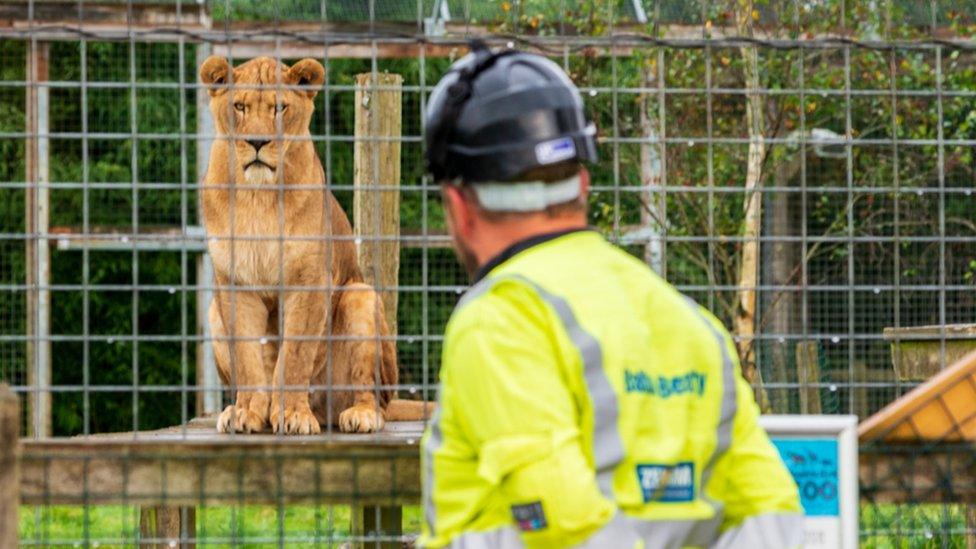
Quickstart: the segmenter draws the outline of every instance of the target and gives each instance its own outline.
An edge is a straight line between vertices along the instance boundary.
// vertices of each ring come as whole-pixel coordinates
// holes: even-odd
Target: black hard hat
[[[511,181],[529,169],[569,161],[595,161],[597,157],[594,125],[587,123],[578,89],[557,64],[539,55],[510,50],[493,53],[482,43],[476,42],[471,45],[472,52],[455,63],[434,89],[429,98],[425,134],[427,167],[437,181],[458,179],[470,183]]]

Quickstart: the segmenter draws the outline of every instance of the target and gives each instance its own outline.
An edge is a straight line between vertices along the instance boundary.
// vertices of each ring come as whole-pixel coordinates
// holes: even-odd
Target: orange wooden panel
[[[972,352],[861,423],[858,430],[861,443],[879,440],[907,442],[912,441],[944,441],[976,440],[976,352]]]

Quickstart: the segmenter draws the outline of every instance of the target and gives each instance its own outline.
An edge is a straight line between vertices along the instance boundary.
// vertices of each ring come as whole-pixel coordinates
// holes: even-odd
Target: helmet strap
[[[581,178],[578,173],[561,181],[547,183],[542,181],[512,182],[480,182],[469,185],[477,197],[480,205],[485,210],[495,212],[526,212],[541,211],[551,206],[568,202],[578,198],[581,192]]]
[[[447,88],[448,99],[443,112],[435,128],[430,129],[433,133],[431,156],[435,159],[434,165],[444,167],[447,157],[447,141],[452,128],[460,115],[464,104],[471,95],[472,83],[479,74],[494,64],[497,59],[503,56],[516,53],[515,49],[493,53],[483,41],[476,39],[469,41],[469,48],[475,57],[472,63],[459,71],[458,79]]]

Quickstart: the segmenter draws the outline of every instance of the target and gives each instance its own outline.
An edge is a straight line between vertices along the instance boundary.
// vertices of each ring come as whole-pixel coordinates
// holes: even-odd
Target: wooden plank
[[[863,385],[853,387],[853,403],[854,407],[853,412],[857,415],[859,419],[865,419],[870,415],[869,398],[868,388]],[[853,363],[853,378],[854,383],[859,384],[867,383],[867,363],[862,360],[855,360]]]
[[[285,59],[299,59],[307,57],[318,59],[371,59],[374,55],[380,59],[415,59],[421,55],[431,58],[461,56],[467,52],[467,47],[450,44],[423,44],[414,42],[398,43],[378,43],[374,45],[369,43],[329,44],[302,42],[285,42],[278,44],[255,41],[235,41],[225,44],[213,44],[215,54],[235,59],[247,59],[264,55],[276,56]]]
[[[898,441],[934,441],[941,442],[965,440],[976,441],[976,350],[922,384],[861,423],[858,430],[861,443],[877,440]]]
[[[366,282],[376,288],[382,299],[388,326],[392,335],[397,333],[397,292],[400,258],[398,241],[400,234],[400,141],[402,122],[402,75],[387,73],[364,73],[356,76],[355,110],[354,179],[353,215],[359,253],[359,263]]]
[[[176,8],[176,2],[155,2],[151,3],[137,2],[130,3],[124,2],[110,3],[86,2],[83,10],[79,10],[77,0],[63,0],[55,2],[39,2],[35,0],[30,2],[0,2],[0,20],[13,27],[29,23],[39,26],[54,24],[65,27],[77,26],[83,22],[86,32],[94,32],[96,28],[124,29],[128,23],[132,27],[180,27],[184,30],[196,28],[209,28],[210,20],[206,5],[199,2],[183,2],[179,12]]]
[[[144,507],[140,509],[140,539],[139,548],[170,549],[178,547],[180,549],[193,549],[197,546],[194,541],[196,534],[196,509],[192,507],[157,506],[153,507]]]
[[[20,451],[19,438],[21,426],[19,399],[5,384],[0,384],[0,549],[12,549],[18,546],[19,498],[19,455]]]
[[[27,441],[23,446],[21,496],[24,504],[118,504],[182,506],[241,503],[256,504],[344,504],[394,506],[418,503],[420,496],[420,470],[418,442],[423,428],[423,422],[390,422],[382,433],[371,435],[326,435],[289,437],[266,434],[245,436],[217,435],[211,423],[204,425],[193,425],[154,432]]]
[[[976,324],[956,324],[958,325],[884,328],[884,339],[890,342],[894,369],[900,381],[924,381],[937,374],[947,366],[956,362],[976,349]]]
[[[27,62],[26,114],[25,118],[27,138],[25,145],[25,181],[30,184],[25,191],[26,274],[27,296],[26,333],[28,337],[26,357],[27,383],[33,389],[28,398],[28,432],[35,437],[45,437],[51,435],[51,396],[49,390],[41,390],[51,385],[50,303],[49,281],[50,277],[50,250],[46,238],[49,222],[49,139],[45,136],[49,130],[49,90],[43,83],[48,81],[49,44],[33,40],[29,44]]]
[[[796,345],[796,358],[798,381],[800,388],[799,394],[800,402],[800,410],[802,414],[812,414],[816,415],[822,413],[822,407],[819,384],[821,375],[819,364],[819,351],[817,341],[802,341]]]
[[[381,537],[400,536],[402,532],[402,507],[398,506],[388,507],[366,506],[361,508],[362,520],[362,533],[366,539],[376,539]],[[365,542],[363,547],[385,549],[400,549],[403,545],[398,541],[390,541],[380,542]]]

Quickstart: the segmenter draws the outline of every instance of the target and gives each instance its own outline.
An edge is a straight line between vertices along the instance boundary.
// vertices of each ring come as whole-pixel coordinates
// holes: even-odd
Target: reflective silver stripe
[[[434,489],[434,470],[433,465],[434,459],[434,455],[441,446],[443,442],[440,424],[441,407],[439,402],[432,416],[430,427],[430,436],[427,438],[425,446],[426,473],[425,484],[423,492],[424,513],[431,537],[435,535],[435,529],[436,513],[433,499]],[[441,391],[438,392],[438,402],[440,399]]]
[[[729,352],[726,338],[699,309],[699,305],[692,300],[687,299],[692,309],[706,325],[716,340],[720,349],[723,363],[722,367],[723,391],[719,419],[716,429],[716,448],[703,469],[701,481],[701,492],[702,498],[709,502],[715,509],[717,517],[722,517],[724,503],[708,498],[705,492],[715,464],[729,448],[731,443],[734,420],[737,413],[737,401],[735,377],[736,373],[735,363]]]
[[[441,402],[442,388],[438,390],[438,404],[433,414],[429,428],[430,434],[425,445],[426,473],[425,484],[423,492],[424,514],[431,537],[435,534],[436,511],[433,499],[434,487],[434,455],[443,443],[440,424],[442,407]],[[466,292],[455,308],[456,311],[492,287],[491,279],[485,279],[475,285]]]
[[[636,543],[640,539],[634,527],[634,521],[622,513],[618,511],[615,516],[605,525],[599,530],[592,535],[585,541],[575,546],[575,549],[632,548]]]
[[[447,547],[449,549],[519,549],[524,547],[518,532],[514,528],[508,527],[504,527],[499,529],[483,532],[467,532],[455,538]]]
[[[803,541],[803,516],[799,514],[787,513],[757,515],[746,519],[742,524],[723,533],[712,549],[736,549],[740,548],[757,549],[786,549],[799,548]]]
[[[721,520],[718,516],[710,519],[662,520],[645,520],[631,519],[634,529],[644,541],[644,549],[678,549],[688,546],[710,547],[715,539]]]
[[[594,416],[593,451],[597,482],[602,494],[613,501],[613,476],[616,465],[624,458],[624,451],[618,425],[619,410],[617,396],[611,385],[603,364],[603,354],[599,342],[591,334],[581,327],[567,302],[562,298],[547,291],[534,282],[520,275],[510,276],[528,284],[556,311],[570,339],[577,348],[582,358],[585,380],[592,404]]]

